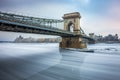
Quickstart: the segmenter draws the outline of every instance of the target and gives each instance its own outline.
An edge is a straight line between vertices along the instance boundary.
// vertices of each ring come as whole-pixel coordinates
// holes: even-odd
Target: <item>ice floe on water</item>
[[[98,44],[88,45],[88,48],[94,50],[94,53],[109,54],[120,54],[120,44],[105,44],[101,43],[100,45],[100,43]]]

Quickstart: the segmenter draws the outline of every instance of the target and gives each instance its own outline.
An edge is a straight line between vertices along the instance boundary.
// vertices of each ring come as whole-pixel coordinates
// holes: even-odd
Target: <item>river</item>
[[[68,50],[59,49],[59,44],[57,43],[0,43],[0,80],[120,80],[120,44],[106,44],[102,43],[98,44],[94,44],[88,45],[88,49],[91,49],[95,51],[94,53],[84,52],[79,52],[78,50],[74,51]]]

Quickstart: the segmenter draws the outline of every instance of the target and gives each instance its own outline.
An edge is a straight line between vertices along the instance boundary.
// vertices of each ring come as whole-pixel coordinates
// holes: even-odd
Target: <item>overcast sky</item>
[[[98,35],[116,34],[116,33],[120,35],[120,0],[0,0],[0,11],[5,12],[13,13],[23,15],[46,18],[61,19],[62,19],[63,14],[71,12],[80,12],[81,16],[82,16],[81,21],[81,26],[85,32],[86,33],[94,33]],[[0,40],[12,40],[19,35],[22,35],[26,37],[30,37],[29,36],[37,38],[39,37],[43,37],[45,36],[38,35],[26,34],[14,33],[10,33],[0,32]],[[45,37],[47,37],[46,35]],[[51,37],[50,35],[49,37]]]

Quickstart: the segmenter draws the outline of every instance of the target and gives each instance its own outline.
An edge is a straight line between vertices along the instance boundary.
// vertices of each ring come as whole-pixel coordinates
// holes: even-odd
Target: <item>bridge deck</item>
[[[50,27],[42,26],[43,25],[39,26],[29,25],[19,23],[13,22],[2,20],[0,20],[0,30],[3,31],[7,31],[18,32],[31,33],[37,33],[39,30],[39,32],[38,35],[39,33],[42,34],[52,35],[65,36],[74,36],[77,34],[74,34],[74,33],[59,29],[51,27],[50,29]],[[34,31],[31,30],[38,30],[38,31],[34,32]],[[20,28],[21,28],[23,31],[20,30]],[[23,30],[24,29],[26,29],[26,31]],[[27,31],[29,30],[32,29],[30,30],[32,31]],[[15,30],[17,31],[14,31]]]

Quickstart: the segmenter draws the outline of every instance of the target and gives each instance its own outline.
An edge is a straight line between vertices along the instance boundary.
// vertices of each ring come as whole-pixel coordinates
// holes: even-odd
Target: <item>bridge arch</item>
[[[79,34],[80,34],[80,17],[81,19],[80,13],[76,12],[72,13],[66,14],[65,13],[63,17],[64,21],[64,30],[70,31],[72,30],[69,30],[73,28],[73,32]],[[74,27],[71,27],[72,26]]]
[[[74,32],[74,28],[75,24],[71,21],[69,22],[67,27],[68,31],[73,32]]]

